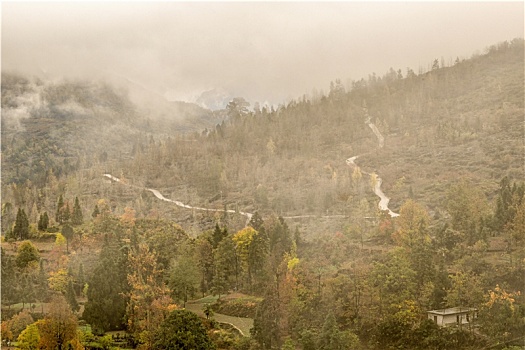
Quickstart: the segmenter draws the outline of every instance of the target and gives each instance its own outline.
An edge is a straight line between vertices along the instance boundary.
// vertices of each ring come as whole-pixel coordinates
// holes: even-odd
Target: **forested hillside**
[[[525,308],[523,289],[525,272],[524,95],[524,41],[516,39],[489,47],[485,53],[447,66],[435,59],[428,73],[392,69],[381,77],[373,74],[346,87],[338,80],[332,83],[328,95],[303,96],[278,107],[250,105],[242,98],[234,98],[224,110],[212,113],[192,105],[137,105],[116,89],[96,82],[46,82],[2,73],[2,339],[22,348],[121,348],[154,349],[174,348],[229,349],[510,349],[523,343]],[[442,327],[426,311],[461,307],[466,318]],[[382,178],[381,190],[391,199],[389,207],[397,216],[378,209],[379,198],[372,190]],[[187,132],[193,117],[201,128]],[[55,335],[56,324],[66,327],[60,338]],[[173,109],[183,114],[171,119]]]
[[[354,82],[352,90],[347,93],[340,82],[333,83],[328,96],[305,96],[273,111],[255,106],[251,113],[242,100],[232,101],[228,107],[228,120],[198,137],[183,139],[160,140],[154,145],[117,169],[132,183],[155,188],[187,203],[199,204],[211,201],[214,207],[237,206],[243,210],[290,215],[313,214],[334,214],[353,215],[363,198],[367,200],[364,216],[374,216],[377,200],[368,184],[368,177],[356,173],[344,161],[350,156],[361,155],[357,161],[364,171],[374,172],[382,176],[384,192],[392,199],[392,207],[396,209],[410,197],[426,205],[433,215],[442,215],[445,192],[459,178],[468,179],[477,185],[490,200],[494,197],[499,182],[504,176],[521,180],[523,172],[523,42],[515,42],[491,48],[487,54],[441,68],[436,60],[433,70],[419,75],[410,70],[405,74],[392,70],[381,79],[372,74],[368,79]],[[365,123],[369,116],[385,138],[385,146],[379,150],[376,137]]]
[[[216,123],[212,113],[195,105],[176,102],[160,101],[158,97],[148,105],[135,105],[128,97],[126,91],[111,86],[102,82],[70,81],[46,82],[36,78],[25,77],[17,74],[2,72],[2,170],[3,183],[22,183],[29,180],[40,187],[44,185],[51,170],[55,176],[67,176],[78,170],[89,168],[96,163],[104,163],[108,160],[122,160],[133,156],[133,142],[138,138],[148,138],[152,135],[163,138],[175,133],[194,132]],[[154,102],[155,112],[150,111]]]

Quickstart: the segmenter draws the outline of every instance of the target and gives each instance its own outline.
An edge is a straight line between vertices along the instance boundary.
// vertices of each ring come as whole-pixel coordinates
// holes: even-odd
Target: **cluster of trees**
[[[215,294],[222,295],[234,290],[264,297],[255,314],[252,345],[266,349],[294,347],[335,349],[368,346],[374,348],[394,348],[411,344],[412,348],[427,349],[452,346],[464,348],[481,346],[485,341],[474,333],[472,328],[440,328],[425,318],[426,310],[458,306],[478,308],[480,329],[491,339],[503,341],[523,332],[523,301],[518,290],[524,279],[517,274],[499,275],[500,270],[511,270],[507,263],[492,265],[488,245],[494,235],[505,239],[506,231],[497,232],[489,228],[498,220],[487,205],[483,194],[475,191],[475,187],[463,182],[451,187],[448,196],[449,223],[445,225],[436,224],[423,206],[410,199],[401,207],[399,219],[384,216],[373,234],[395,246],[370,254],[350,232],[308,242],[301,240],[298,233],[292,234],[284,220],[273,217],[264,220],[256,213],[248,226],[233,234],[218,224],[195,239],[187,238],[177,244],[177,252],[160,254],[153,247],[148,234],[135,236],[138,227],[144,227],[141,219],[126,229],[131,232],[130,243],[120,247],[115,240],[113,249],[106,241],[89,293],[85,316],[93,325],[109,316],[116,318],[100,326],[100,331],[123,327],[122,320],[127,320],[127,326],[143,346],[154,345],[156,333],[174,302],[183,307],[187,301],[199,295]],[[512,223],[506,227],[514,227],[523,221],[522,201],[517,201]],[[113,281],[113,298],[109,294],[108,280]],[[91,307],[98,303],[99,311],[91,315]],[[117,302],[122,295],[128,296],[127,303]],[[513,249],[512,256],[523,253],[523,249]],[[523,267],[514,266],[513,270],[524,272]],[[508,185],[517,191],[522,185]],[[512,322],[502,322],[511,316]],[[502,188],[508,186],[503,179]]]
[[[233,99],[224,112],[229,119],[204,133],[162,139],[141,134],[125,145],[124,157],[99,147],[89,156],[55,140],[42,144],[8,136],[1,147],[12,146],[4,159],[8,162],[9,181],[2,183],[2,229],[5,233],[1,264],[3,317],[2,338],[18,340],[21,348],[85,348],[96,336],[76,332],[77,319],[85,320],[102,343],[104,331],[126,330],[128,345],[148,349],[157,348],[316,349],[475,348],[516,338],[524,331],[525,302],[521,293],[525,272],[525,184],[515,181],[518,138],[510,123],[522,115],[523,101],[513,99],[524,87],[514,84],[516,67],[523,67],[523,40],[491,49],[488,54],[441,69],[438,62],[427,74],[391,70],[383,77],[370,76],[368,81],[355,82],[348,92],[339,80],[331,84],[329,93],[300,99],[276,108],[250,106],[242,98]],[[39,129],[50,115],[56,128],[71,128],[80,114],[63,106],[70,104],[83,111],[101,104],[100,115],[130,113],[135,118],[128,101],[101,86],[87,94],[87,86],[67,84],[37,88],[26,80],[3,75],[2,102],[12,110],[19,107],[13,95],[43,92],[45,108],[35,110],[30,120]],[[209,295],[222,296],[234,291],[258,297],[251,339],[232,341],[210,320],[205,321],[182,309],[193,298]],[[192,230],[192,237],[162,214],[196,221],[196,214],[170,207],[161,213],[152,194],[123,184],[159,189],[175,182],[178,199],[220,209],[239,208],[255,213],[246,227],[229,220],[228,214],[209,215],[201,225],[209,230]],[[396,219],[372,209],[372,191],[366,191],[367,178],[343,163],[348,156],[366,153],[365,167],[377,168],[401,213]],[[476,328],[440,328],[426,319],[425,311],[454,306],[472,307],[480,310]],[[305,241],[281,216],[296,214],[346,214],[347,228],[322,233],[316,222],[301,231],[311,238]],[[457,156],[464,148],[480,157],[472,165],[452,157],[450,175],[440,176],[439,183],[426,186],[425,181],[433,181],[428,158],[439,159],[443,153]],[[377,127],[397,143],[376,153],[377,141],[364,122],[369,116],[362,108],[364,100]],[[489,94],[498,89],[510,93],[496,113],[485,114],[494,101],[478,96],[480,83]],[[503,66],[501,85],[482,75],[496,64]],[[10,306],[40,303],[40,307],[12,316]],[[108,171],[121,178],[121,184],[105,184],[100,175]],[[454,95],[477,104],[480,114],[477,118]],[[474,181],[456,181],[459,175],[482,169]],[[501,136],[509,140],[509,150],[491,146]],[[35,154],[37,160],[24,164],[27,154]],[[394,158],[407,163],[403,169],[393,162]],[[44,312],[46,302],[57,312]],[[104,197],[88,210],[88,203]],[[493,179],[507,175],[498,185]]]
[[[282,259],[294,255],[295,240],[283,219],[274,218],[265,222],[256,213],[247,227],[235,233],[229,233],[226,227],[221,228],[218,223],[213,230],[203,232],[197,239],[189,239],[179,226],[143,219],[131,220],[128,214],[117,219],[111,215],[99,219],[113,224],[95,223],[96,227],[108,227],[103,247],[88,283],[87,300],[83,317],[97,334],[125,327],[134,335],[135,342],[151,347],[154,341],[153,335],[165,318],[168,311],[174,308],[176,303],[183,307],[187,301],[199,295],[214,294],[222,295],[234,290],[255,293],[263,288],[277,272]]]
[[[37,349],[83,349],[77,328],[78,324],[77,319],[64,297],[55,296],[49,304],[49,312],[42,318],[35,321],[29,313],[24,311],[14,317],[7,323],[2,322],[2,337],[4,341],[13,339],[17,340],[17,347],[24,350]]]

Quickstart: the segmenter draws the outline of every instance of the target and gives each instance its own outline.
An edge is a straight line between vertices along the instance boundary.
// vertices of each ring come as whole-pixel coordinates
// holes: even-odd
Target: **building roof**
[[[450,308],[442,309],[427,311],[427,313],[428,313],[440,315],[447,315],[462,314],[470,312],[477,311],[477,309],[475,308],[455,307]]]

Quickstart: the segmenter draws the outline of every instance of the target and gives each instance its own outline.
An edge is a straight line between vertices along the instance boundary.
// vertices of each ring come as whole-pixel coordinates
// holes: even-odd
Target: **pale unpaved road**
[[[221,323],[226,323],[231,325],[235,327],[244,336],[250,336],[250,329],[253,328],[253,324],[254,320],[251,318],[247,318],[232,316],[216,313],[215,312],[211,318]],[[202,309],[204,304],[196,302],[187,302],[185,308],[201,316],[205,316]]]
[[[182,208],[202,211],[236,213],[247,217],[246,224],[247,226],[253,215],[252,213],[241,211],[217,209],[199,207],[195,207],[176,200],[172,200],[165,197],[156,189],[145,188],[146,190],[151,192],[160,200],[172,203]],[[381,190],[382,179],[374,173],[361,172],[375,178],[375,181],[373,191],[380,199],[378,206],[379,210],[387,211],[391,217],[396,217],[400,215],[389,209],[388,205],[390,200]],[[369,117],[365,122],[371,129],[378,139],[380,149],[384,146],[384,138],[376,126],[371,122]],[[321,218],[343,218],[348,216],[342,215],[327,215],[323,216],[313,215],[298,215],[294,216],[282,216],[286,219],[307,218],[323,217]],[[354,156],[347,159],[346,162],[349,166],[360,168],[354,161],[360,156]],[[120,179],[110,174],[104,174],[102,175],[114,181],[122,183]],[[131,186],[133,185],[125,184]]]

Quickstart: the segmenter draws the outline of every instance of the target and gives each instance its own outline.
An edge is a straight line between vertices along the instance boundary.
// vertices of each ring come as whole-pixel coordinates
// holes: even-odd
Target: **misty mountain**
[[[234,97],[223,89],[219,88],[208,90],[200,94],[195,103],[204,108],[212,110],[218,110],[225,109],[227,105]]]
[[[51,170],[55,176],[76,176],[77,169],[90,169],[90,186],[103,181],[101,173],[110,172],[138,186],[157,189],[168,198],[189,204],[284,215],[309,215],[376,216],[378,199],[371,190],[371,179],[365,172],[381,176],[383,192],[391,198],[390,207],[394,212],[410,197],[424,204],[437,218],[442,214],[442,204],[448,187],[459,178],[470,179],[491,199],[501,178],[520,179],[523,175],[523,41],[518,39],[492,47],[484,54],[443,67],[437,59],[430,70],[416,75],[410,68],[406,72],[391,70],[382,76],[370,75],[368,79],[355,80],[348,92],[340,81],[333,82],[327,95],[305,96],[273,110],[254,108],[254,112],[240,99],[223,110],[213,113],[193,104],[167,101],[160,95],[143,93],[144,100],[133,103],[126,93],[101,83],[71,82],[52,84],[7,74],[3,74],[2,99],[3,106],[2,141],[4,183],[31,181],[45,183]],[[103,193],[111,197],[116,208],[122,208],[130,201],[148,200],[149,205],[137,204],[137,213],[145,216],[155,203],[154,197],[127,188],[125,196],[111,187],[104,187]],[[161,205],[162,213],[182,224],[187,221],[195,223],[186,210],[173,211],[171,205]],[[378,148],[378,140],[366,121],[371,121],[384,137],[384,148]],[[346,163],[346,158],[359,156],[356,162],[364,172],[359,174]],[[187,132],[205,129],[206,133]]]
[[[95,159],[101,160],[115,158],[123,159],[131,156],[134,141],[140,138],[158,137],[165,138],[175,134],[199,132],[206,128],[214,127],[220,120],[210,111],[191,103],[168,101],[162,97],[135,84],[113,86],[103,82],[71,81],[63,81],[55,82],[2,72],[2,156],[3,178],[6,182],[22,182],[28,179],[41,184],[49,170],[57,176],[65,175],[89,165]]]
[[[431,70],[420,74],[391,70],[381,77],[375,75],[353,82],[351,91],[347,91],[339,81],[333,82],[328,95],[310,96],[281,105],[275,112],[264,109],[251,112],[244,106],[229,105],[228,112],[229,119],[206,135],[199,136],[191,143],[172,139],[137,156],[119,167],[133,183],[158,189],[176,199],[182,199],[192,204],[211,202],[218,208],[238,206],[241,210],[288,215],[313,214],[354,215],[375,216],[378,200],[371,190],[369,175],[355,174],[345,161],[349,157],[359,155],[357,162],[364,172],[378,174],[383,180],[382,188],[391,201],[392,210],[396,211],[405,200],[413,198],[425,204],[436,217],[442,216],[441,209],[447,189],[460,178],[472,180],[489,198],[493,196],[502,178],[520,179],[523,175],[523,40],[517,40],[489,48],[485,55],[477,55],[449,66],[441,66],[437,59]],[[385,139],[383,148],[378,148],[378,140],[367,124],[368,119],[374,123]]]
[[[448,348],[477,349],[523,333],[524,325],[520,312],[509,312],[511,304],[522,310],[524,220],[525,212],[523,173],[524,129],[524,40],[518,39],[489,47],[483,54],[445,66],[436,58],[427,72],[393,70],[353,82],[348,91],[339,79],[331,83],[329,92],[290,101],[276,109],[251,105],[243,98],[233,98],[224,109],[212,113],[196,105],[167,102],[162,96],[143,94],[144,102],[108,84],[82,81],[47,82],[12,74],[2,74],[2,251],[3,271],[2,302],[16,321],[15,305],[38,302],[56,308],[51,294],[61,295],[57,275],[70,276],[66,296],[71,309],[78,310],[77,294],[84,309],[78,316],[101,334],[109,330],[125,331],[129,347],[135,347],[143,335],[130,326],[129,320],[150,320],[149,314],[126,313],[130,306],[153,311],[152,329],[162,329],[161,317],[170,301],[199,312],[215,292],[224,296],[212,302],[218,315],[247,318],[242,322],[246,341],[270,349],[290,335],[316,348],[303,334],[318,334],[316,345],[335,334],[339,343],[369,349],[406,348],[406,344],[427,344],[420,349]],[[478,331],[474,332],[454,326],[456,317],[444,329],[426,315],[443,309],[456,310],[460,304],[469,308]],[[189,123],[194,116],[222,121],[199,132],[186,132],[180,121]],[[378,190],[379,186],[392,201],[380,210]],[[489,299],[509,308],[490,307]],[[280,319],[293,328],[274,321],[277,311]],[[274,339],[266,344],[263,335]]]

